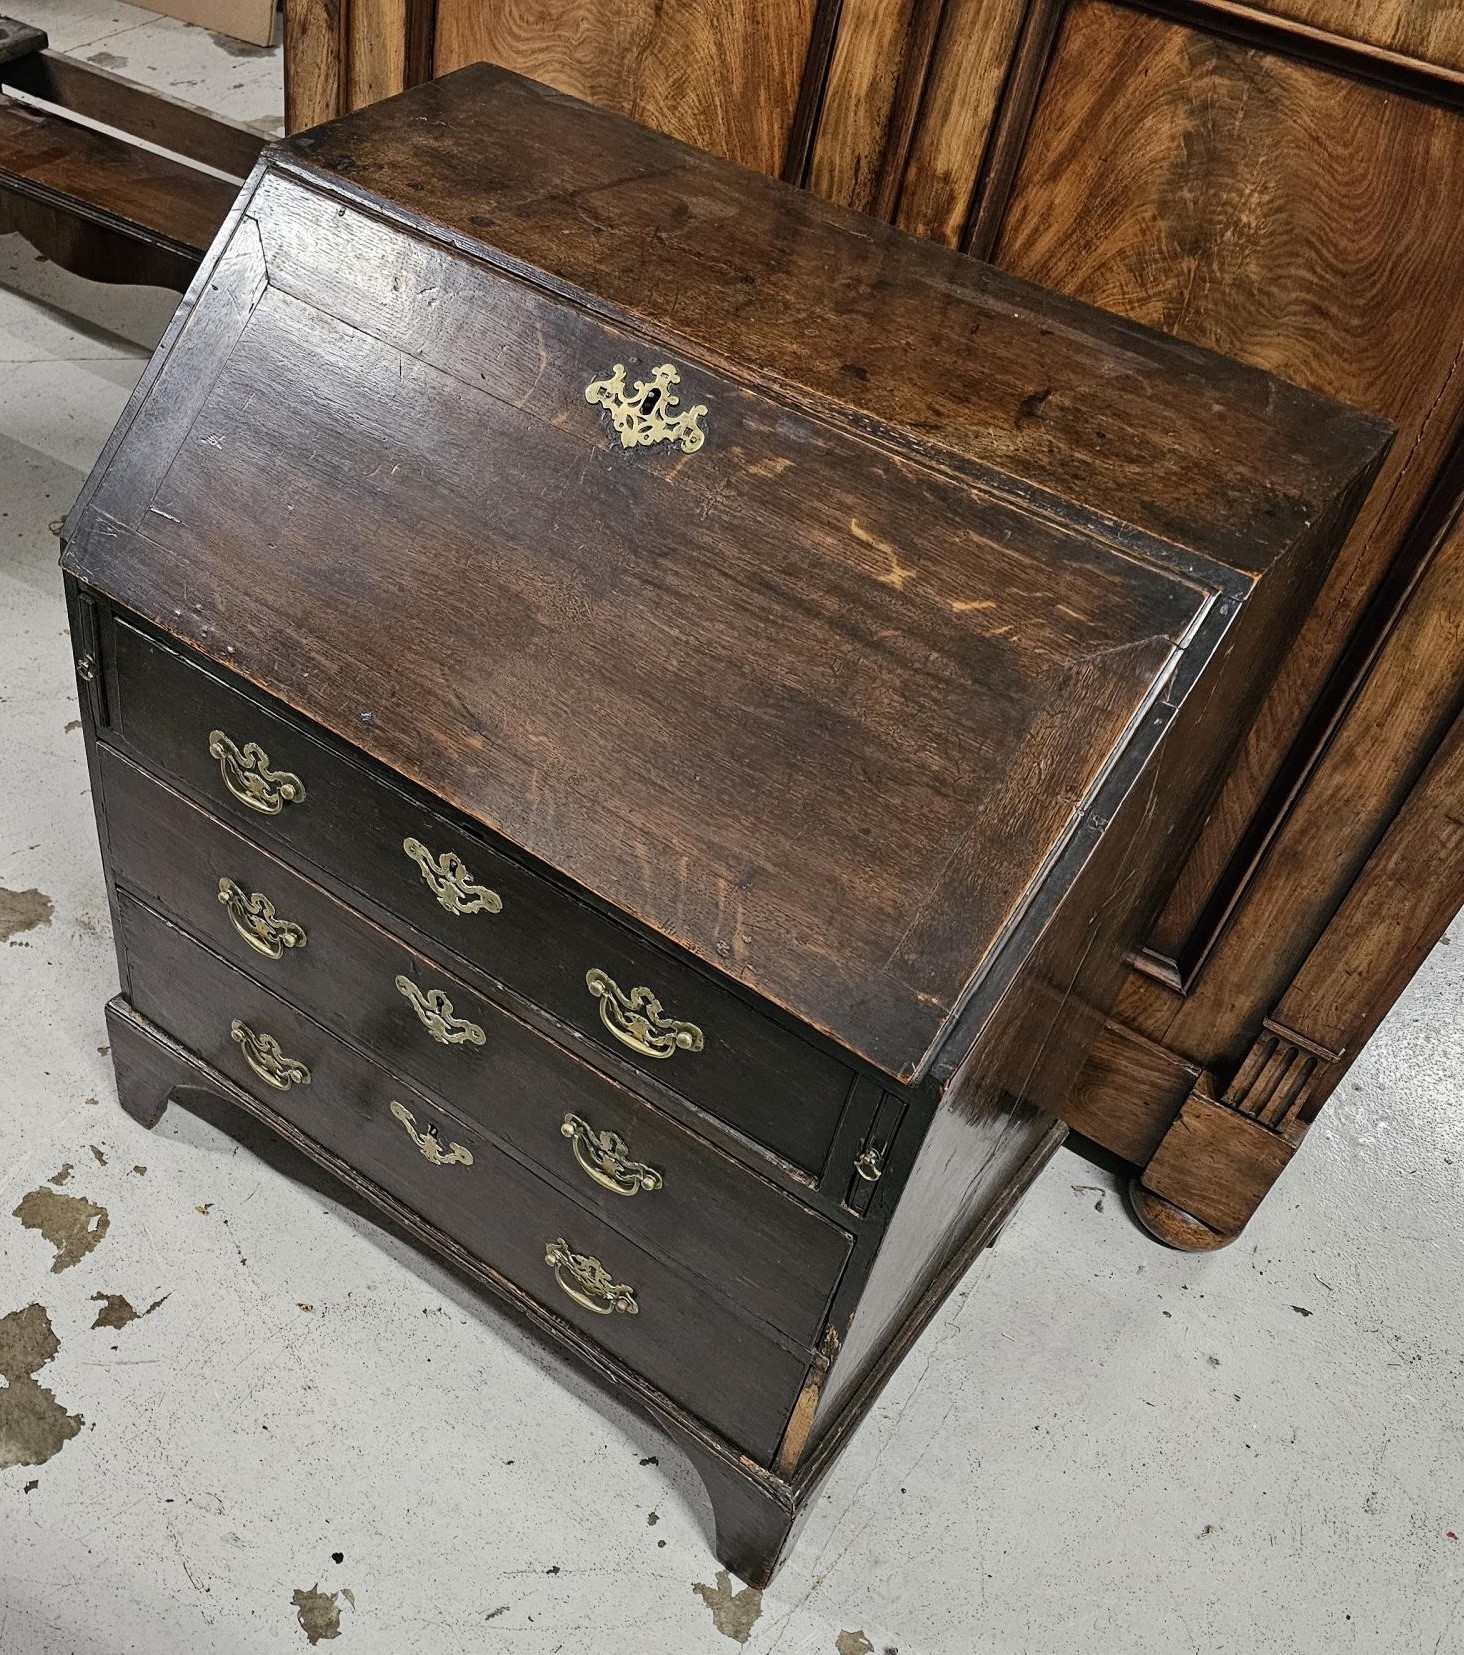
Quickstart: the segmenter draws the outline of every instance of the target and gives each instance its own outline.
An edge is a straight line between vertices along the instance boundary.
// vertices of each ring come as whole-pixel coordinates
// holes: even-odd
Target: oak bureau
[[[712,1496],[719,1557],[752,1583],[767,1581],[817,1483],[901,1356],[1060,1140],[1054,1114],[1107,1012],[1123,967],[1203,818],[1218,774],[1387,445],[1386,425],[1170,339],[1079,306],[501,71],[478,66],[294,139],[262,158],[65,525],[63,559],[123,987],[107,1011],[122,1107],[151,1126],[172,1096],[209,1091],[262,1118],[655,1417],[692,1459]]]

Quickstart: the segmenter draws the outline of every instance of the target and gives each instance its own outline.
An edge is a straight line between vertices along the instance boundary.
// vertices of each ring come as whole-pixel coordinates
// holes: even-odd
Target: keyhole
[[[648,416],[653,413],[660,399],[661,395],[659,388],[652,387],[642,399],[641,410],[644,416]]]

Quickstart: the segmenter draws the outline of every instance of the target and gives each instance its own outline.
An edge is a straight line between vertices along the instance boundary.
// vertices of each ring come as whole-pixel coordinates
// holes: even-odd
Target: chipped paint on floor
[[[99,1245],[109,1231],[110,1219],[107,1209],[82,1196],[66,1194],[40,1185],[23,1196],[12,1214],[27,1228],[37,1231],[56,1250],[51,1270],[56,1274],[72,1267]]]
[[[91,1295],[92,1301],[102,1304],[91,1325],[95,1328],[120,1328],[151,1314],[161,1307],[169,1296],[165,1294],[148,1305],[144,1310],[138,1311],[124,1294],[97,1292]]]
[[[296,1618],[310,1645],[339,1637],[341,1633],[339,1600],[342,1596],[349,1597],[349,1592],[322,1593],[317,1587],[295,1589],[291,1601],[297,1612]]]
[[[38,889],[12,890],[0,886],[0,941],[7,941],[24,932],[50,923],[53,912],[53,901]]]
[[[54,1358],[61,1346],[44,1306],[34,1303],[0,1318],[0,1398],[0,1470],[21,1466],[38,1466],[52,1459],[85,1425],[82,1415],[71,1413],[57,1401],[55,1394],[33,1377]],[[27,1491],[38,1485],[32,1481]]]
[[[727,1570],[717,1571],[714,1585],[694,1584],[692,1590],[704,1602],[711,1613],[714,1626],[718,1632],[742,1645],[747,1643],[762,1612],[762,1592],[749,1586],[736,1590]]]

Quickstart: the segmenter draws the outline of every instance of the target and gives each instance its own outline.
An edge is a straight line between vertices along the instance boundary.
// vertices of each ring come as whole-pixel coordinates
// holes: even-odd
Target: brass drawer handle
[[[871,1183],[878,1181],[884,1170],[884,1164],[882,1152],[875,1148],[870,1148],[861,1153],[854,1163],[854,1169],[860,1178]]]
[[[634,1160],[625,1141],[610,1130],[597,1131],[572,1111],[564,1116],[560,1134],[571,1140],[573,1155],[581,1169],[597,1183],[619,1195],[632,1196],[642,1191],[653,1192],[663,1188],[663,1175],[647,1164]]]
[[[403,851],[418,867],[424,881],[440,905],[455,915],[468,915],[480,912],[496,914],[502,910],[501,898],[493,890],[473,882],[471,874],[456,853],[447,851],[436,857],[417,839],[408,836],[403,842]]]
[[[311,1078],[310,1071],[303,1062],[285,1057],[278,1043],[271,1035],[257,1032],[244,1022],[236,1019],[231,1024],[230,1032],[232,1040],[239,1045],[245,1060],[253,1072],[266,1084],[280,1091],[287,1091],[294,1085],[309,1085]]]
[[[693,1023],[674,1020],[664,1015],[659,1000],[647,986],[636,987],[627,994],[602,970],[593,967],[586,975],[587,988],[598,999],[601,1021],[615,1039],[641,1056],[656,1059],[670,1059],[678,1050],[700,1052],[704,1044],[702,1031]]]
[[[670,389],[681,381],[677,369],[668,362],[653,369],[648,380],[636,379],[633,389],[627,392],[625,365],[617,362],[609,374],[591,381],[584,391],[585,400],[607,410],[624,449],[667,442],[679,445],[684,453],[694,453],[704,445],[705,433],[698,420],[709,411],[705,405],[695,404],[688,409],[678,411],[679,400]]]
[[[444,1045],[470,1044],[480,1047],[485,1044],[486,1037],[482,1028],[469,1020],[455,1016],[451,1002],[442,990],[423,991],[402,974],[395,977],[395,984],[433,1040]]]
[[[633,1287],[615,1282],[602,1263],[596,1257],[574,1253],[563,1238],[556,1238],[546,1245],[545,1261],[553,1270],[557,1284],[567,1296],[587,1310],[606,1315],[616,1312],[637,1315],[639,1308]]]
[[[285,949],[303,949],[308,942],[304,927],[295,922],[278,918],[272,903],[263,893],[248,893],[231,879],[224,877],[219,880],[218,899],[224,906],[235,930],[250,947],[269,958],[280,959]]]
[[[389,1111],[402,1125],[424,1158],[437,1167],[458,1164],[468,1167],[474,1164],[473,1154],[465,1147],[455,1142],[449,1143],[445,1152],[437,1128],[429,1123],[425,1131],[417,1129],[414,1114],[397,1100],[392,1100]]]
[[[277,815],[287,804],[304,802],[306,796],[305,783],[294,773],[272,770],[267,753],[257,743],[249,742],[241,750],[223,731],[215,730],[209,733],[208,752],[219,763],[223,781],[230,793],[247,807],[264,814]]]

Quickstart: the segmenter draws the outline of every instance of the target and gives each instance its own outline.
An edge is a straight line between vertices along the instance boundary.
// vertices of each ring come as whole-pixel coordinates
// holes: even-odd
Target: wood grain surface
[[[856,210],[877,213],[892,170],[898,186],[898,167],[892,168],[888,151],[904,81],[914,71],[912,30],[919,12],[940,10],[919,0],[845,0],[823,94],[808,183],[820,195]]]
[[[712,1302],[697,1279],[685,1276],[547,1183],[480,1132],[339,1040],[283,1000],[259,986],[125,894],[119,902],[136,1010],[260,1101],[460,1243],[546,1307],[765,1464],[771,1461],[810,1359],[763,1325],[746,1321],[724,1301]],[[544,1258],[546,1242],[563,1235],[575,1251],[598,1258],[638,1294],[639,1314],[601,1314],[578,1305],[560,1290]],[[235,1019],[277,1040],[286,1055],[306,1065],[311,1081],[282,1092],[256,1076],[230,1032]],[[434,1165],[423,1156],[389,1108],[394,1099],[406,1105],[422,1132],[433,1126],[443,1145],[462,1143],[472,1164]]]
[[[408,0],[346,0],[345,54],[348,67],[345,88],[345,109],[356,109],[391,96],[403,90],[407,80],[407,46]]]
[[[437,75],[480,61],[501,65],[766,173],[781,174],[792,133],[805,63],[814,31],[816,0],[661,0],[508,0],[488,7],[475,0],[439,0],[435,60]]]
[[[524,337],[491,396],[463,384],[461,359],[400,374],[401,346],[347,328],[271,290],[198,418],[223,444],[185,443],[146,516],[149,553],[125,583],[133,606],[207,647],[227,630],[236,667],[508,840],[882,1066],[912,1070],[1169,662],[1204,596],[1151,570],[981,516],[972,502],[838,444],[784,413],[776,423],[705,375],[690,384],[720,410],[726,453],[789,460],[787,467],[721,466],[699,480],[694,462],[618,455],[578,390],[619,348],[564,330],[569,318],[465,299],[464,316]],[[354,627],[350,652],[335,629],[356,613],[348,548],[370,538],[398,583],[390,634]],[[560,408],[583,410],[567,432],[514,409],[540,369],[531,342],[539,328],[552,357],[580,365],[555,392]],[[445,590],[474,593],[450,691],[443,679]],[[304,369],[314,393],[285,410],[267,392]],[[265,479],[312,452],[317,462],[270,502]],[[193,603],[180,624],[170,597],[186,566]],[[488,642],[473,617],[496,612],[513,619]],[[374,479],[356,502],[341,486],[346,475]],[[646,562],[641,546],[675,546],[676,557]],[[647,763],[642,731],[659,730],[656,764]],[[280,615],[289,615],[293,648],[279,650]],[[740,716],[706,737],[724,706]],[[618,532],[638,518],[643,539]]]
[[[898,201],[897,223],[908,231],[954,247],[960,243],[1007,77],[1008,64],[1017,44],[1029,0],[948,0],[922,105],[922,115],[910,151]]]
[[[605,112],[562,100],[520,79],[479,68],[419,89],[411,126],[371,109],[294,146],[339,191],[411,225],[427,214],[468,247],[489,247],[512,268],[528,266],[598,307],[612,307],[660,338],[677,338],[715,364],[757,364],[758,377],[860,427],[903,437],[915,451],[1007,492],[1031,493],[1045,512],[1089,525],[1096,515],[1113,535],[1158,560],[1187,548],[1236,571],[1264,569],[1377,453],[1385,428],[1235,363],[1073,302],[770,180],[757,179]],[[260,212],[281,185],[267,180]]]
[[[62,203],[106,228],[114,228],[160,250],[197,259],[211,243],[237,193],[238,187],[169,158],[0,96],[0,187],[41,203]]]
[[[240,233],[263,250],[270,284],[224,361],[202,378],[162,372],[141,422],[212,434],[177,446],[135,444],[92,504],[104,515],[68,544],[68,564],[159,625],[228,665],[589,891],[889,1074],[910,1079],[1068,839],[1215,589],[1243,597],[1252,584],[1217,555],[1256,569],[1305,545],[1376,459],[1381,428],[1271,380],[1052,297],[509,75],[479,68],[416,89],[411,121],[380,105],[296,144],[331,170],[266,179]],[[684,397],[706,404],[713,435],[700,453],[624,452],[582,388],[617,361],[646,362],[644,332],[706,340],[760,381],[779,366],[832,421],[683,358]],[[492,258],[584,284],[587,305],[631,310],[621,329],[420,237],[400,197],[465,235],[492,227]],[[1070,520],[1066,531],[919,463],[940,439],[945,465],[996,482]],[[393,632],[378,639],[356,546],[393,580]],[[1084,521],[1115,537],[1109,504],[1150,532],[1131,536],[1148,565],[1077,532]],[[341,211],[313,186],[351,194],[372,188],[371,212]],[[146,534],[148,554],[117,559],[116,524]],[[685,227],[715,215],[725,230],[714,246]],[[654,225],[669,231],[649,265],[642,246]],[[193,602],[180,617],[172,593],[186,577]],[[485,639],[479,615],[510,622]]]
[[[671,1015],[693,1023],[703,1032],[703,1050],[664,1061],[640,1059],[637,1067],[813,1177],[820,1173],[843,1114],[852,1076],[846,1062],[813,1046],[715,979],[601,913],[484,841],[483,835],[413,798],[257,703],[119,621],[108,633],[111,699],[128,752],[212,810],[322,878],[424,937],[453,971],[464,960],[599,1046],[638,1062],[607,1030],[585,981],[588,968],[602,969],[625,990],[649,984]],[[210,730],[219,727],[260,744],[276,763],[299,773],[308,791],[305,805],[259,820],[228,793],[208,749]],[[451,853],[502,901],[501,912],[458,915],[438,904],[402,848],[407,837],[417,839],[437,855]]]
[[[284,8],[285,126],[290,133],[331,120],[344,112],[347,81],[347,57],[343,14],[349,0],[289,0]]]
[[[1464,703],[1464,523],[1457,505],[1441,529],[1414,588],[1380,639],[1377,660],[1352,699],[1344,719],[1247,891],[1246,923],[1226,931],[1205,968],[1205,995],[1187,999],[1163,1021],[1166,1042],[1206,1063],[1237,1063],[1249,1042],[1246,1014],[1253,1003],[1274,1006],[1304,962],[1308,981],[1328,980],[1330,996],[1358,993],[1364,1006],[1375,1004],[1358,964],[1358,942],[1339,948],[1334,982],[1324,960],[1307,961],[1342,898],[1357,880]],[[1451,870],[1434,849],[1419,850],[1418,889],[1408,898],[1446,917],[1453,887]],[[1391,957],[1399,939],[1382,919],[1378,897],[1359,893],[1345,903],[1373,918],[1379,929],[1373,943],[1380,961]]]
[[[1265,12],[1453,70],[1464,70],[1464,11],[1455,0],[1266,0]]]
[[[1160,954],[1180,954],[1377,581],[1389,565],[1464,407],[1464,376],[1456,372],[1464,330],[1464,287],[1454,278],[1457,244],[1453,217],[1438,206],[1452,197],[1464,167],[1464,117],[1099,0],[1073,6],[1045,86],[996,255],[1004,266],[1395,418],[1400,437],[1311,615],[1300,629],[1231,780],[1152,942]]]
[[[0,68],[0,85],[19,90],[128,135],[230,174],[241,181],[249,175],[267,139],[261,132],[195,105],[153,93],[136,83],[94,64],[49,51],[29,55]]]

